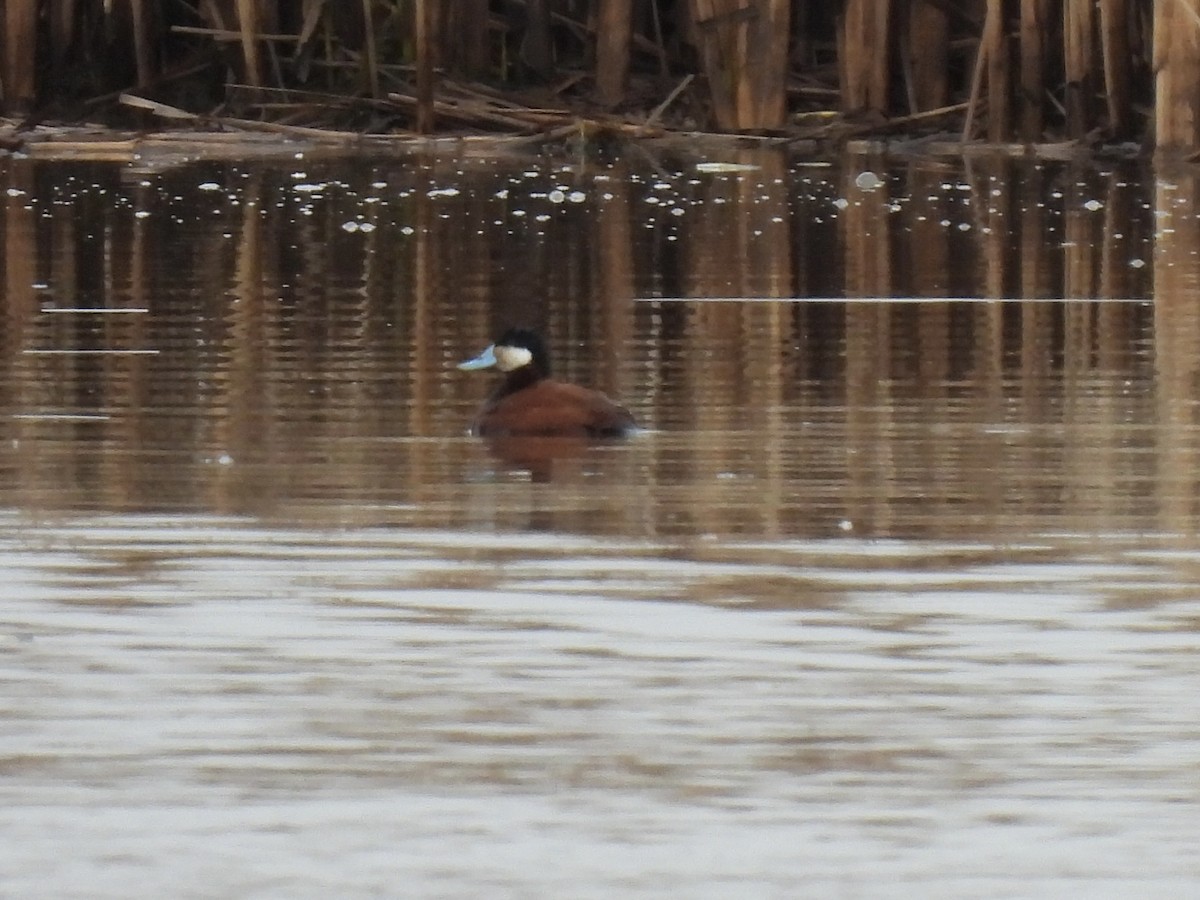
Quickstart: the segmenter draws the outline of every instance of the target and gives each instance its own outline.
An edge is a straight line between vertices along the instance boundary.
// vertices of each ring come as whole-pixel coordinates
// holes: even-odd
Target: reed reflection
[[[1042,521],[1075,527],[1194,527],[1188,458],[1197,452],[1186,336],[1196,330],[1187,224],[1196,206],[1184,179],[1151,198],[1138,173],[1000,162],[957,165],[853,159],[818,169],[771,154],[743,151],[736,172],[696,172],[689,161],[660,160],[657,169],[548,165],[539,161],[425,157],[412,160],[189,168],[123,181],[118,168],[5,160],[5,323],[0,394],[4,406],[3,489],[12,507],[206,510],[435,525],[475,522],[480,504],[510,502],[513,473],[561,485],[548,526],[568,529],[687,534],[955,534],[1025,528]],[[618,453],[573,439],[497,440],[480,447],[462,436],[481,389],[453,366],[510,321],[535,323],[556,351],[560,376],[620,398],[651,434]],[[838,298],[931,297],[923,304],[774,302],[812,295]],[[1158,303],[1040,303],[1042,297],[1153,297]],[[1155,207],[1169,213],[1176,230],[1160,229],[1153,258]],[[751,303],[698,303],[715,295],[761,298]],[[961,303],[953,295],[1029,300]]]

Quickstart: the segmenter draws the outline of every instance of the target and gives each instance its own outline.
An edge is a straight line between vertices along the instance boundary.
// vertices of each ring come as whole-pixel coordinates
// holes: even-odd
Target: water
[[[134,166],[7,160],[0,441],[0,895],[17,897],[740,896],[1122,897],[1197,890],[1200,746],[1200,542],[1197,538],[1197,188],[1188,175],[1090,167],[843,160],[832,166],[744,152],[731,170],[663,156],[613,165],[465,155],[352,161],[290,157],[238,166],[145,157]],[[559,374],[619,396],[647,428],[630,442],[598,446],[489,446],[462,434],[490,379],[453,369],[512,320],[547,334]]]

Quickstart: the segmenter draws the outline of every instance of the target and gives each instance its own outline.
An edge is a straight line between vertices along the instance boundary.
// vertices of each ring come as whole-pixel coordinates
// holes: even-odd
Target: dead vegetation
[[[702,133],[832,145],[859,138],[895,135],[1032,147],[1069,141],[1081,148],[1151,139],[1186,149],[1196,144],[1193,117],[1184,116],[1200,75],[1195,36],[1200,21],[1136,0],[839,0],[392,0],[6,0],[2,97],[9,124],[0,137],[8,147],[30,141],[39,122],[94,122],[136,130],[178,127],[229,132],[262,131],[335,142],[441,134],[494,134],[532,141],[625,139]]]

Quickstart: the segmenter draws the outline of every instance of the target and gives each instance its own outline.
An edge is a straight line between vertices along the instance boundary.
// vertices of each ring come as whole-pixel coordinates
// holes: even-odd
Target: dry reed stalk
[[[365,62],[370,92],[370,96],[377,99],[380,95],[378,61],[376,47],[374,22],[372,14],[372,0],[362,0],[362,13],[364,26],[365,48]]]
[[[487,0],[443,0],[435,5],[435,31],[440,36],[438,50],[439,54],[438,67],[471,77],[487,77],[490,69],[489,39],[490,15]]]
[[[1064,17],[1064,62],[1066,85],[1066,129],[1069,136],[1075,138],[1083,136],[1092,127],[1092,115],[1095,62],[1095,19],[1094,0],[1065,0]]]
[[[780,127],[786,119],[786,80],[789,3],[785,0],[692,0],[692,11],[705,72],[709,82],[715,120],[718,128],[729,130],[748,130]]]
[[[734,64],[720,21],[727,11],[728,3],[723,0],[690,0],[689,9],[694,26],[703,69],[708,82],[714,120],[718,128],[733,130],[737,127],[737,120],[732,68]]]
[[[172,33],[197,35],[209,37],[215,41],[228,42],[242,42],[244,35],[242,31],[229,29],[221,27],[209,27],[172,25],[170,29]],[[306,39],[303,35],[271,33],[257,33],[257,40],[284,43],[303,43]]]
[[[632,31],[632,0],[605,0],[600,5],[596,31],[596,80],[597,92],[601,103],[607,106],[616,106],[623,97],[628,76]]]
[[[435,127],[434,72],[434,53],[431,17],[431,7],[434,0],[415,0],[414,7],[415,22],[414,37],[415,42],[417,95],[416,102],[416,130],[423,134],[431,133]]]
[[[105,141],[81,141],[59,140],[35,141],[27,143],[22,150],[32,158],[63,160],[83,160],[101,162],[129,163],[136,158],[140,142],[132,139]]]
[[[905,54],[910,113],[946,106],[949,93],[947,74],[949,19],[945,9],[928,0],[915,0],[908,12],[908,27],[904,46],[908,49]]]
[[[258,87],[262,85],[261,64],[258,42],[258,7],[257,0],[236,0],[237,16],[247,80],[251,85]]]
[[[1011,70],[1004,21],[1004,0],[988,0],[988,8],[983,33],[983,42],[986,46],[988,98],[988,136],[991,141],[1005,140],[1009,138],[1011,113],[1010,74]]]
[[[1132,130],[1130,43],[1128,28],[1128,9],[1127,0],[1101,0],[1099,11],[1103,64],[1109,131],[1113,136],[1127,136]]]
[[[647,118],[646,125],[655,125],[661,117],[663,113],[675,100],[692,82],[695,78],[695,74],[689,74],[683,78],[680,82],[657,107],[655,107]]]
[[[1200,37],[1200,25],[1196,11],[1178,0],[1155,0],[1153,47],[1154,51],[1153,68],[1155,75],[1155,112],[1156,148],[1170,155],[1192,152],[1200,141],[1200,120],[1195,107],[1195,98],[1200,85],[1200,54],[1196,53],[1197,41]]]
[[[522,62],[541,78],[550,78],[554,72],[554,44],[551,26],[553,18],[549,0],[523,0],[527,15],[523,34],[518,53]]]
[[[307,45],[313,38],[324,17],[327,0],[303,0],[303,13],[301,29],[297,39],[301,46]]]
[[[326,128],[317,128],[272,122],[266,122],[230,117],[204,117],[155,101],[123,93],[120,99],[123,105],[145,110],[165,119],[208,123],[239,129],[282,134],[310,140],[317,140],[343,144],[347,142],[360,140],[363,136],[356,132],[338,131]]]
[[[988,45],[981,39],[976,47],[976,56],[972,79],[969,92],[968,106],[961,138],[963,143],[971,141],[975,117],[987,66]],[[993,6],[988,7],[989,16],[993,13]],[[988,30],[986,21],[983,30]]]
[[[144,87],[154,82],[158,74],[155,62],[155,50],[159,37],[153,33],[154,25],[150,18],[150,8],[145,0],[129,0],[132,25],[137,75],[137,87]]]
[[[891,18],[891,0],[847,0],[843,21],[844,38],[840,42],[844,111],[887,113],[889,59],[889,25]]]
[[[738,92],[739,125],[742,130],[780,128],[786,120],[786,81],[787,73],[790,0],[759,0],[757,13],[742,30],[744,45]]]
[[[465,104],[448,101],[433,101],[430,114],[468,126],[487,128],[499,128],[523,132],[538,128],[549,121],[562,122],[562,114],[533,116],[498,111],[484,104]],[[399,93],[393,92],[388,94],[387,99],[401,109],[411,111],[419,115],[421,103],[419,98]],[[528,121],[532,118],[540,121]]]
[[[77,0],[60,0],[51,7],[47,17],[49,32],[49,48],[54,69],[57,73],[64,64],[71,48],[76,31]]]
[[[659,65],[659,75],[665,79],[670,76],[670,69],[666,47],[663,35],[662,23],[658,3],[651,3],[651,18],[654,35],[654,44],[655,52]]]
[[[36,99],[36,49],[38,45],[38,34],[37,30],[39,13],[37,0],[7,0],[3,5],[4,23],[4,49],[1,72],[4,105],[6,109],[21,114],[30,111]]]
[[[196,121],[199,117],[198,115],[160,102],[126,93],[122,93],[119,97],[119,102],[123,105],[147,111],[162,118],[187,121]]]
[[[1021,139],[1028,141],[1040,140],[1044,127],[1044,104],[1042,99],[1045,93],[1046,51],[1047,47],[1046,34],[1048,11],[1047,6],[1048,0],[1021,0],[1020,27],[1020,92],[1018,101]]]

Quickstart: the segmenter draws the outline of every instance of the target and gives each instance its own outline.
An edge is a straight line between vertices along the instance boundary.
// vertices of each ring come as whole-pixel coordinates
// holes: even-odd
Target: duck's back
[[[499,396],[487,404],[475,421],[473,431],[480,435],[522,435],[608,437],[622,436],[635,429],[635,421],[628,411],[601,393],[572,384],[542,379],[519,390]]]

